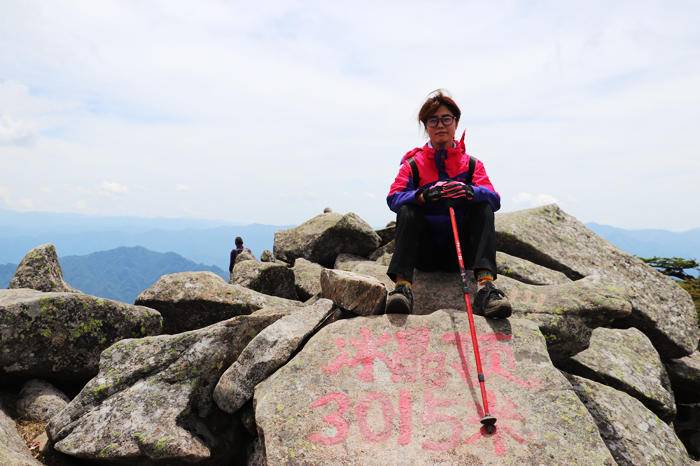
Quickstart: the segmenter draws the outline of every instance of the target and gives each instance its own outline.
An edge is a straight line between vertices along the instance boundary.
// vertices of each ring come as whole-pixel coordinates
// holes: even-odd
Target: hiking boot
[[[390,292],[387,298],[385,312],[387,314],[409,314],[412,312],[413,302],[413,295],[410,287],[403,285],[399,285],[391,292]]]
[[[488,281],[477,293],[475,300],[475,313],[484,317],[497,319],[509,317],[512,313],[512,308],[505,294],[494,285],[492,281]]]

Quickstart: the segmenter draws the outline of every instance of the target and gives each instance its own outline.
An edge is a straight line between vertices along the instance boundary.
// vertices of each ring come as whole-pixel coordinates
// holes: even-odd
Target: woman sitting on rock
[[[418,120],[426,130],[429,140],[423,147],[411,150],[403,158],[400,168],[387,197],[387,202],[391,210],[397,213],[395,249],[387,274],[396,284],[395,290],[388,294],[386,313],[411,313],[413,304],[411,287],[414,268],[426,271],[459,271],[449,216],[448,202],[454,206],[466,266],[474,271],[478,286],[475,302],[475,313],[493,318],[504,318],[511,315],[511,307],[504,293],[495,287],[496,272],[494,212],[500,208],[500,198],[486,173],[483,163],[465,152],[464,135],[458,143],[454,138],[461,112],[454,100],[439,90],[431,94],[419,111]]]

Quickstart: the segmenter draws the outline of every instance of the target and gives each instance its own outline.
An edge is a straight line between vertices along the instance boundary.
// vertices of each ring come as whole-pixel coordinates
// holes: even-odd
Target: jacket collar
[[[466,153],[465,146],[465,139],[466,131],[465,129],[459,142],[454,140],[451,148],[447,148],[447,154],[446,158],[449,158],[453,156],[460,156]],[[430,158],[434,158],[436,153],[436,149],[432,147],[432,146],[429,140],[423,147],[422,149],[426,156]]]

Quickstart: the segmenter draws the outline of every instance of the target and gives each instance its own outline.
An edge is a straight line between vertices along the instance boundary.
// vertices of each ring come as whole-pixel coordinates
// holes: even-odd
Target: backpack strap
[[[406,161],[409,165],[411,169],[412,175],[412,180],[414,189],[418,189],[419,185],[419,173],[417,164],[413,157],[409,157]],[[472,184],[473,175],[475,170],[476,163],[476,159],[470,155],[469,157],[468,169],[465,181],[468,184]]]
[[[415,190],[419,188],[419,173],[417,164],[414,158],[415,157],[409,157],[406,162],[409,164],[412,172],[412,180],[413,184]]]
[[[474,157],[470,156],[469,157],[468,171],[466,176],[466,180],[465,180],[467,184],[472,184],[472,180],[475,169],[476,164],[476,160]]]

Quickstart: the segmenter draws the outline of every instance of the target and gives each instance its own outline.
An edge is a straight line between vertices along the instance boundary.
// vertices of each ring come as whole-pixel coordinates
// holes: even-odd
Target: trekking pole
[[[468,318],[472,342],[475,358],[484,412],[484,415],[480,421],[488,434],[495,432],[496,417],[490,415],[489,408],[485,386],[485,379],[482,368],[476,332],[468,286],[468,281],[463,260],[456,220],[453,205],[449,205],[449,211],[453,234],[457,256],[463,287],[464,296]]]

